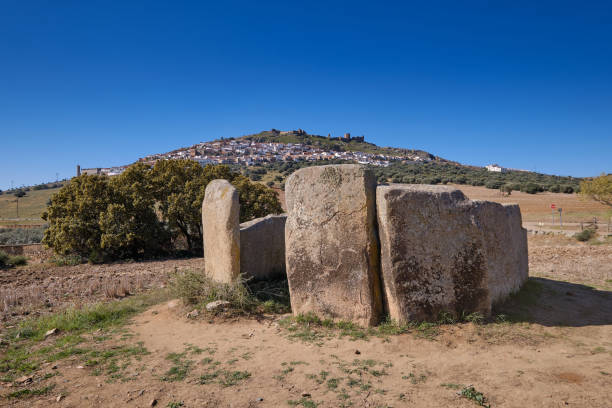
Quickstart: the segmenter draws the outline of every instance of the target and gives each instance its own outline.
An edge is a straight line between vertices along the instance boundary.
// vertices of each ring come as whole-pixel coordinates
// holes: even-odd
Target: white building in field
[[[508,171],[508,169],[502,167],[497,164],[491,164],[484,167],[490,172],[497,172],[504,173]]]

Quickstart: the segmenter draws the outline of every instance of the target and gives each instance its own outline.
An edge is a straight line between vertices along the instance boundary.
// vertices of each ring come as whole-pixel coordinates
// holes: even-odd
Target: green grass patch
[[[251,373],[247,371],[236,371],[221,369],[209,372],[208,372],[201,375],[199,381],[200,384],[206,384],[217,383],[224,387],[230,387],[236,385],[245,380],[251,377]]]
[[[490,408],[490,405],[486,404],[487,400],[483,393],[476,390],[473,386],[469,386],[462,389],[460,395],[465,398],[474,401],[478,405],[483,407]]]
[[[45,395],[51,392],[55,387],[55,383],[50,385],[42,388],[34,389],[28,389],[28,388],[20,390],[10,393],[6,396],[9,399],[23,399],[35,396]]]
[[[172,361],[173,365],[161,378],[164,381],[172,382],[183,381],[192,369],[195,362],[186,358],[186,352],[182,353],[170,353],[166,356],[166,360]]]

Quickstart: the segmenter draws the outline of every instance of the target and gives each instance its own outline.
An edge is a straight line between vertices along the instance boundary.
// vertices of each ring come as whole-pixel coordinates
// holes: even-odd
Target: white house
[[[497,164],[491,164],[484,167],[491,172],[499,172],[503,173],[507,172],[507,169],[502,167]]]

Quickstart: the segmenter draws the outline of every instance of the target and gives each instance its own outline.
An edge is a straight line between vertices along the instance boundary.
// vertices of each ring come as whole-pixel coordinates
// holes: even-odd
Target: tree
[[[114,191],[114,200],[100,216],[101,242],[101,248],[109,258],[135,258],[155,256],[169,252],[171,248],[170,234],[155,212],[155,198],[154,191],[151,181],[150,167],[142,163],[138,163],[129,167],[120,175],[110,180],[111,187]]]
[[[580,194],[612,207],[612,174],[607,175],[603,174],[591,180],[585,180],[580,183]]]
[[[505,184],[500,187],[500,192],[503,194],[501,195],[505,194],[508,196],[510,196],[513,190],[513,186],[510,184]]]
[[[95,258],[99,258],[100,245],[102,232],[100,228],[100,215],[107,210],[109,203],[113,201],[114,195],[107,176],[87,175],[82,175],[74,178],[51,197],[51,202],[41,217],[49,224],[42,241],[46,245],[61,254],[75,253],[83,256]]]
[[[230,181],[236,176],[227,166],[215,166],[209,165],[202,167],[197,162],[190,160],[162,160],[157,162],[152,170],[151,177],[152,186],[155,197],[158,202],[162,220],[167,224],[168,228],[174,239],[183,236],[191,253],[201,250],[203,242],[201,219],[201,207],[207,184],[214,179],[226,179]]]

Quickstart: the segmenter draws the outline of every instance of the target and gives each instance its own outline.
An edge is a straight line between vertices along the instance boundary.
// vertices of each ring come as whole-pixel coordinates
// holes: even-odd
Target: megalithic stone
[[[285,233],[287,275],[293,313],[298,314],[312,312],[322,317],[351,321],[366,326],[377,324],[382,314],[382,300],[380,288],[378,244],[376,234],[375,196],[376,180],[372,172],[360,165],[329,165],[306,168],[297,171],[288,178],[285,191],[288,210]]]
[[[444,186],[416,185],[392,185],[377,187],[377,210],[381,252],[381,271],[385,304],[391,318],[400,322],[415,320],[436,320],[441,312],[447,312],[457,316],[466,313],[479,312],[486,315],[490,313],[493,302],[500,300],[520,287],[527,277],[526,235],[520,224],[520,212],[516,206],[505,207],[500,204],[489,202],[471,201],[459,190]]]
[[[202,208],[202,216],[204,248],[205,273],[215,281],[223,283],[229,283],[238,279],[240,275],[240,235],[239,216],[240,212],[238,191],[226,180],[212,180],[206,187]]]

